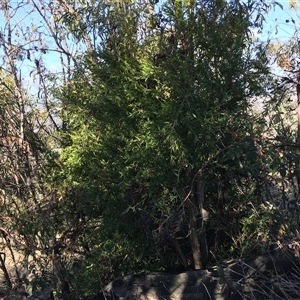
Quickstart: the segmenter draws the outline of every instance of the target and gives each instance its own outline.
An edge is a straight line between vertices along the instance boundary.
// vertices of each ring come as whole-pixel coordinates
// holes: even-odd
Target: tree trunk
[[[172,239],[172,243],[173,242],[178,253],[182,263],[185,269],[188,270],[188,265],[187,260],[183,252],[177,239],[175,238],[177,237],[173,237]]]
[[[187,201],[188,218],[189,223],[190,235],[189,234],[194,264],[194,269],[197,270],[202,269],[203,267],[201,253],[199,240],[197,234],[197,227],[195,213],[194,211],[195,205],[194,201],[191,200],[195,198],[193,197]]]
[[[297,132],[296,143],[299,144],[300,142],[300,73],[297,78],[296,90],[297,96],[297,101],[298,125]],[[300,159],[298,159],[297,158],[295,167],[297,171],[296,173],[295,171],[297,181],[298,189],[298,201],[300,197]]]
[[[198,204],[201,220],[201,228],[200,245],[202,260],[206,260],[208,255],[208,249],[206,236],[206,232],[205,227],[207,219],[208,221],[209,216],[208,212],[203,208],[204,198],[204,188],[205,184],[203,180],[198,180],[197,182],[196,197]]]

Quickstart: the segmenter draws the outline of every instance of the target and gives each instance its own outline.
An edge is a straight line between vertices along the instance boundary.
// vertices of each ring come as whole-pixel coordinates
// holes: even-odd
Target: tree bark
[[[183,263],[185,269],[188,270],[188,265],[187,260],[183,252],[177,239],[175,238],[177,237],[172,237],[172,241],[174,244],[177,251],[182,262],[182,265]]]
[[[203,181],[199,179],[197,182],[196,196],[198,203],[199,210],[201,219],[201,227],[200,246],[202,258],[202,260],[206,260],[208,255],[208,250],[206,234],[205,227],[207,219],[208,221],[209,216],[208,212],[203,208],[204,198],[204,189],[205,185],[204,181]]]
[[[296,144],[300,143],[300,70],[297,79],[296,89],[297,97],[297,108],[298,120],[297,135],[296,140]],[[299,201],[300,193],[300,159],[297,159],[295,169],[296,167],[297,172],[295,172],[297,181],[298,189],[298,199]]]
[[[197,270],[202,269],[203,267],[201,253],[200,245],[199,240],[197,234],[197,227],[195,213],[194,211],[195,205],[194,201],[191,200],[195,198],[193,197],[187,201],[187,206],[189,223],[190,233],[189,238],[190,236],[190,241],[192,252],[194,264],[194,269]]]

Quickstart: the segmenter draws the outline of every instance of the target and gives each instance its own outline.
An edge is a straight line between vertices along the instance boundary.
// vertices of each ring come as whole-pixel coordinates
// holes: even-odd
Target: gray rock
[[[134,275],[129,275],[117,278],[106,286],[91,300],[189,300],[207,299],[211,300],[244,299],[246,295],[252,299],[271,299],[276,293],[280,294],[279,281],[280,276],[293,280],[295,273],[300,270],[300,263],[299,258],[295,258],[291,252],[285,252],[279,250],[271,254],[267,254],[252,260],[239,260],[225,263],[211,267],[205,270],[191,271],[179,274],[157,273]]]
[[[30,296],[25,299],[28,300],[54,300],[53,291],[53,289],[49,287],[49,288],[46,289],[42,291],[39,291]]]

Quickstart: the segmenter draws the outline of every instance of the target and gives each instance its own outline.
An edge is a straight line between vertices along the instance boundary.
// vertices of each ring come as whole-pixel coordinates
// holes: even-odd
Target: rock
[[[26,300],[54,300],[53,291],[53,289],[51,288],[44,289],[46,290],[36,292],[32,295],[26,298]]]
[[[251,296],[253,300],[258,296],[262,299],[268,299],[275,293],[280,293],[279,288],[279,274],[293,278],[296,269],[300,271],[300,261],[289,253],[279,250],[274,253],[261,256],[249,261],[244,260],[240,260],[212,267],[205,270],[191,271],[179,274],[157,273],[134,275],[129,275],[117,278],[106,286],[92,300],[161,300],[165,299],[172,300],[195,300],[204,299],[223,300],[232,299],[236,300],[241,299],[246,299],[245,295]]]

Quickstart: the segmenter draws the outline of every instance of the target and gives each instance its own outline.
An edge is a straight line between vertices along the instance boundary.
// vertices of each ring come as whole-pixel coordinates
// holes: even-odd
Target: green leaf
[[[222,266],[218,266],[218,269],[217,269],[219,277],[220,277],[224,278],[225,276],[224,270]]]
[[[226,284],[227,282],[227,281],[224,277],[220,277],[219,279],[219,283],[222,284]]]
[[[288,170],[284,167],[285,168],[281,168],[280,167],[279,172],[282,177],[286,177],[287,171]]]
[[[251,151],[247,153],[247,160],[249,161],[253,161],[257,160],[258,156],[259,156],[257,151]]]

